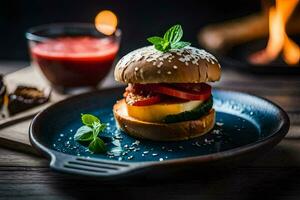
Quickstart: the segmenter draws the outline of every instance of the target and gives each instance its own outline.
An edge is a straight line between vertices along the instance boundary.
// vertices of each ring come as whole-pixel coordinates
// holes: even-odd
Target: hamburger
[[[128,84],[124,93],[124,98],[120,100],[114,105],[113,110],[114,116],[119,127],[128,134],[134,137],[159,141],[174,141],[185,140],[197,137],[207,133],[214,127],[215,121],[215,111],[213,108],[213,100],[211,92],[211,86],[207,83],[218,81],[221,75],[221,68],[219,63],[215,57],[204,50],[191,47],[189,43],[180,41],[182,35],[182,29],[180,25],[176,25],[167,31],[163,38],[157,37],[147,38],[153,45],[144,47],[133,51],[123,57],[116,65],[114,74],[116,81],[122,82]]]

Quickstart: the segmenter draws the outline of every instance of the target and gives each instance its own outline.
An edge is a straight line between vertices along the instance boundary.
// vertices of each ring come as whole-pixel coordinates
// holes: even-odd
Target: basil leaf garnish
[[[91,152],[98,153],[102,153],[106,152],[106,147],[104,141],[97,137],[89,144],[88,148]]]
[[[74,139],[78,141],[89,141],[93,140],[94,136],[93,138],[93,129],[87,126],[83,126],[81,127],[77,130],[75,136],[74,134]]]
[[[94,123],[100,123],[100,120],[96,117],[94,115],[88,114],[82,114],[81,119],[83,124],[88,126],[92,127]]]
[[[160,37],[155,36],[153,37],[147,38],[148,41],[153,44],[158,44],[163,42],[164,40],[164,39]]]
[[[180,41],[183,35],[183,31],[181,25],[175,25],[169,29],[164,35],[164,40],[169,41],[171,43],[176,43]]]
[[[183,48],[187,46],[190,46],[192,44],[188,42],[179,41],[179,42],[172,44],[171,43],[171,48],[174,49],[179,49]]]
[[[181,25],[174,25],[164,34],[163,38],[161,37],[155,36],[147,38],[148,41],[154,45],[155,49],[160,50],[158,51],[166,52],[170,50],[171,49],[180,49],[185,47],[191,45],[191,43],[182,41],[180,41],[183,36],[183,31]]]
[[[105,142],[97,136],[107,127],[104,123],[101,123],[99,118],[93,115],[89,114],[82,114],[81,119],[83,126],[79,127],[74,136],[74,139],[79,142],[88,142],[88,147],[91,152],[98,153],[104,153],[106,150]]]

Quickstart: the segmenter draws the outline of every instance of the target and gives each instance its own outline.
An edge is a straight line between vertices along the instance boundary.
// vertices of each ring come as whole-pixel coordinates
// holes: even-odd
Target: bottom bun
[[[153,140],[158,141],[174,141],[185,140],[197,137],[203,135],[207,133],[214,127],[215,121],[215,112],[212,108],[207,115],[203,116],[197,120],[186,121],[174,123],[166,123],[148,122],[139,120],[132,117],[128,115],[125,101],[124,99],[119,101],[114,105],[113,110],[114,116],[116,120],[119,127],[128,134],[132,136],[137,138]]]

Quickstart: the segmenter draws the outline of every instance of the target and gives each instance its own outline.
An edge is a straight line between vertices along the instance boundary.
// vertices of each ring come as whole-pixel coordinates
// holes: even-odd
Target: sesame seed
[[[138,71],[140,69],[137,67],[135,67],[135,71]]]
[[[169,71],[166,73],[170,75],[171,73],[171,71]]]
[[[185,58],[179,58],[178,60],[182,62],[185,62]]]
[[[175,69],[179,68],[175,65],[172,67]]]
[[[163,64],[163,62],[160,62],[157,66],[159,69]]]
[[[158,70],[157,73],[160,74],[161,74],[161,70]]]

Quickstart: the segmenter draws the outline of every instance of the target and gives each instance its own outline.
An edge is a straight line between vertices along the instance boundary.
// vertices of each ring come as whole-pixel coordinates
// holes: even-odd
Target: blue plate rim
[[[140,161],[134,162],[118,161],[114,161],[107,159],[93,158],[90,160],[95,160],[108,161],[111,163],[121,163],[126,164],[129,166],[128,170],[115,175],[120,176],[131,172],[136,171],[150,167],[161,166],[176,164],[186,164],[195,162],[200,163],[213,162],[222,159],[226,159],[232,157],[239,156],[250,152],[255,150],[268,144],[274,146],[281,141],[288,132],[290,125],[290,121],[288,116],[286,112],[279,106],[275,103],[263,97],[243,92],[234,91],[226,89],[215,89],[212,91],[221,92],[225,92],[229,93],[249,96],[257,98],[265,101],[275,107],[279,112],[283,119],[282,126],[275,132],[268,136],[264,138],[249,144],[227,150],[215,153],[203,155],[172,159],[170,160],[164,160],[163,162],[157,161]],[[103,93],[111,91],[117,92],[118,91],[122,91],[123,87],[118,87],[114,88],[110,88],[86,93],[73,96],[53,104],[37,114],[33,119],[30,124],[29,129],[29,139],[32,146],[40,152],[46,157],[50,158],[50,167],[57,171],[70,172],[59,167],[56,162],[58,157],[63,155],[64,156],[76,158],[81,157],[68,154],[65,154],[49,148],[45,146],[37,140],[34,136],[34,129],[35,123],[38,123],[39,118],[43,117],[46,113],[51,111],[54,107],[62,105],[74,100],[74,99],[81,98],[92,95],[96,93]],[[92,174],[87,174],[78,172],[74,172],[81,174],[90,176]]]

